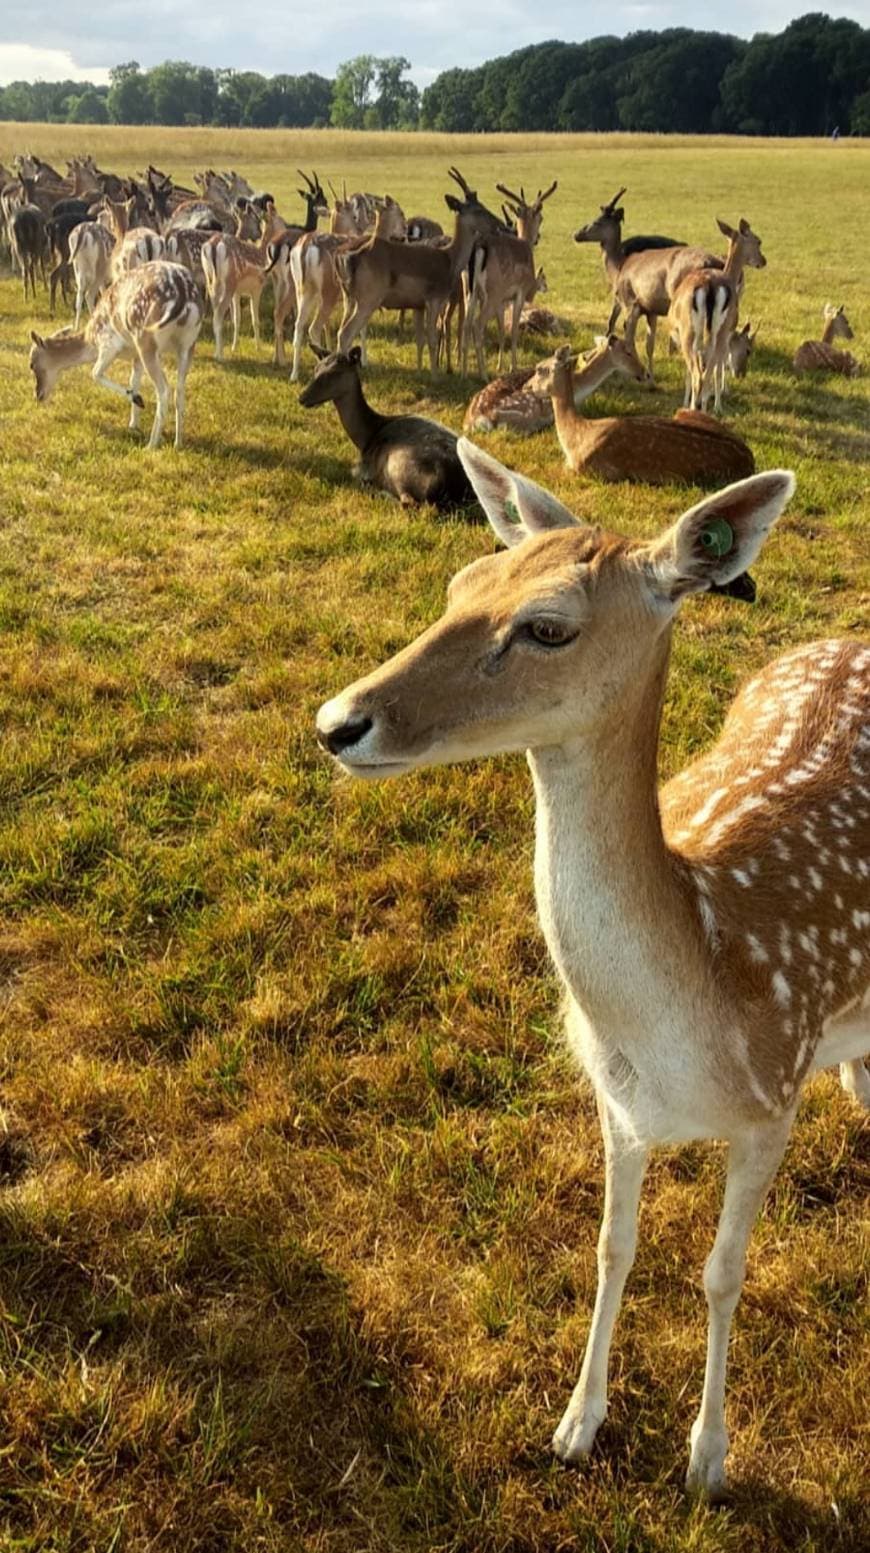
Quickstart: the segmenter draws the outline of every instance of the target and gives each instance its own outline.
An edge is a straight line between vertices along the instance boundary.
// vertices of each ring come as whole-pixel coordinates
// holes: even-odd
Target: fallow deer
[[[130,225],[131,221],[135,220],[138,204],[136,196],[132,195],[124,201],[105,201],[110,219],[110,229],[115,240],[111,261],[113,281],[144,264],[160,260],[165,252],[165,239],[151,227],[143,225]]]
[[[268,278],[266,270],[269,246],[284,225],[276,215],[274,205],[270,203],[265,214],[261,239],[259,244],[217,233],[202,247],[201,256],[208,294],[212,308],[216,361],[223,358],[223,321],[227,311],[231,312],[233,327],[231,350],[235,351],[238,347],[242,297],[249,299],[255,344],[259,347],[259,307],[261,294]]]
[[[623,267],[638,254],[688,247],[680,241],[663,235],[637,235],[623,241],[622,229],[626,213],[618,202],[628,190],[623,186],[609,203],[601,206],[599,216],[573,234],[575,243],[599,242],[605,271],[613,294],[613,302],[607,327],[609,333],[615,328],[624,306],[619,293],[619,288]],[[647,319],[649,330],[647,344],[648,366],[652,374],[652,356],[655,340],[656,318],[654,314]],[[703,250],[694,250],[697,257],[696,267],[709,259],[715,268],[716,257]]]
[[[740,478],[754,472],[754,457],[743,439],[703,412],[679,410],[673,419],[645,415],[589,419],[577,413],[574,397],[574,373],[570,347],[564,346],[539,373],[541,385],[552,397],[557,435],[568,466],[577,473],[591,474],[605,481],[635,481],[654,484],[679,482],[706,485]]]
[[[25,303],[28,297],[28,288],[31,296],[35,301],[37,269],[45,286],[46,230],[45,218],[37,205],[29,201],[12,207],[9,221],[10,243],[13,260],[20,270],[22,277]]]
[[[817,371],[835,372],[850,377],[858,376],[861,366],[851,352],[839,350],[832,343],[836,338],[854,339],[853,331],[845,314],[844,306],[827,303],[823,311],[825,325],[821,341],[805,341],[798,347],[793,359],[793,369],[799,373]]]
[[[491,381],[473,397],[467,408],[463,423],[464,431],[488,431],[501,427],[525,433],[533,433],[553,424],[554,412],[549,390],[550,374],[555,357],[531,367]],[[638,382],[647,382],[647,374],[632,343],[612,334],[596,338],[593,348],[583,355],[573,379],[573,400],[577,409],[607,378],[616,373]]]
[[[92,362],[92,378],[103,387],[126,398],[131,404],[130,427],[137,430],[143,402],[139,392],[143,371],[148,373],[156,389],[157,405],[148,447],[158,447],[169,403],[170,391],[161,360],[167,354],[177,357],[175,447],[182,446],[186,378],[203,318],[202,302],[191,274],[181,266],[154,260],[118,277],[101,296],[83,332],[64,330],[47,338],[31,332],[30,370],[34,373],[36,402],[46,403],[61,372]],[[134,355],[130,383],[126,389],[106,376],[110,364],[122,353]]]
[[[358,217],[348,200],[332,208],[329,233],[306,234],[289,251],[279,255],[276,277],[288,268],[295,297],[295,319],[291,381],[298,381],[303,346],[306,334],[319,345],[323,345],[331,316],[344,297],[336,266],[337,255],[353,251],[369,239],[356,232]],[[378,204],[372,236],[386,242],[398,242],[404,239],[406,223],[401,207],[388,195]],[[283,330],[283,310],[279,330],[276,305],[275,361],[284,365]],[[365,359],[367,329],[359,332],[363,364]],[[276,278],[276,297],[279,284]]]
[[[427,766],[525,750],[537,797],[535,885],[541,927],[566,995],[567,1041],[594,1084],[606,1157],[604,1215],[598,1247],[598,1288],[581,1375],[552,1443],[560,1460],[574,1463],[590,1453],[608,1407],[608,1350],[635,1248],[637,1210],[648,1153],[655,1145],[721,1138],[729,1143],[724,1207],[703,1276],[710,1318],[701,1408],[692,1431],[687,1486],[717,1500],[726,1491],[725,1375],[730,1328],[744,1279],[750,1230],[782,1157],[805,1079],[839,1062],[846,1088],[870,1104],[870,1077],[861,1060],[870,1048],[870,643],[844,639],[809,643],[773,661],[740,692],[713,749],[659,790],[658,743],[674,616],[689,594],[731,587],[747,570],[795,488],[791,473],[774,469],[701,500],[654,541],[629,541],[581,522],[545,491],[462,440],[459,454],[505,552],[478,558],[452,579],[445,616],[392,659],[322,705],[317,718],[318,739],[349,774],[372,781]]]
[[[500,230],[499,220],[483,206],[456,168],[449,168],[449,174],[463,190],[462,202],[448,194],[444,200],[455,216],[454,236],[447,247],[420,244],[392,243],[373,238],[359,248],[337,257],[339,277],[346,297],[344,317],[339,332],[338,349],[345,354],[378,307],[414,310],[417,324],[417,348],[418,370],[422,365],[424,331],[428,345],[431,373],[436,373],[439,349],[438,324],[443,309],[449,302],[477,238]]]
[[[99,295],[111,285],[111,257],[115,241],[110,231],[98,222],[88,221],[78,225],[71,235],[69,248],[71,265],[76,285],[75,329],[80,330],[82,306],[86,303],[89,313],[93,312]]]
[[[752,354],[760,325],[753,330],[751,321],[747,321],[741,329],[737,329],[733,332],[729,343],[728,358],[728,366],[734,377],[739,378],[745,377]]]
[[[714,408],[719,412],[731,339],[735,330],[745,267],[764,268],[767,262],[761,251],[761,241],[745,219],[741,219],[737,230],[717,218],[719,229],[729,240],[728,252],[722,269],[693,269],[683,276],[673,291],[668,317],[670,333],[678,341],[686,367],[685,407],[706,411],[710,393],[714,393]]]
[[[539,189],[536,199],[529,204],[522,187],[518,196],[501,184],[496,187],[509,201],[505,210],[516,220],[516,235],[502,234],[491,235],[475,243],[469,273],[469,292],[462,338],[462,373],[466,374],[469,341],[474,340],[478,372],[485,376],[484,342],[487,322],[491,319],[497,320],[499,332],[498,372],[502,370],[504,350],[504,313],[509,306],[512,310],[511,339],[511,369],[517,369],[517,343],[521,310],[534,296],[536,289],[534,250],[540,235],[544,203],[557,190],[558,184],[555,180],[546,191]]]

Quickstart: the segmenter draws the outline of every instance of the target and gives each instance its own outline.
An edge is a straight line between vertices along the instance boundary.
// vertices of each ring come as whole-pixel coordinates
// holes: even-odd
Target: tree
[[[112,68],[109,73],[110,85],[107,100],[108,117],[113,123],[126,124],[143,124],[149,122],[151,117],[151,101],[146,80],[142,74],[137,61],[131,61]]]
[[[377,61],[373,55],[360,55],[338,66],[334,85],[330,117],[333,126],[343,128],[363,128],[366,110],[372,105],[372,88],[376,77]]]
[[[410,60],[401,56],[380,58],[376,62],[376,76],[377,96],[373,107],[378,119],[375,127],[383,129],[416,127],[419,113],[419,93],[414,83],[401,79],[411,67]]]
[[[67,122],[78,124],[104,124],[109,122],[109,118],[105,96],[101,96],[94,87],[89,86],[81,95],[71,97],[68,103]]]

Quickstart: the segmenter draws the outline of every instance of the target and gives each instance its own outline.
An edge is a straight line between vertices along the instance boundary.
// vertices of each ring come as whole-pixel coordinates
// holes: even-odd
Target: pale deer
[[[472,502],[473,492],[456,451],[457,437],[452,431],[431,419],[410,415],[382,415],[367,403],[360,379],[361,351],[354,346],[348,355],[324,353],[313,347],[320,360],[312,379],[299,396],[299,402],[305,409],[333,401],[345,431],[361,455],[353,474],[359,482],[384,491],[408,508],[427,503],[445,511]]]
[[[491,381],[473,397],[467,408],[463,423],[464,431],[488,431],[501,427],[529,434],[553,425],[554,412],[549,390],[550,374],[555,358],[550,358],[534,368],[528,368]],[[581,357],[573,379],[573,398],[576,409],[605,381],[615,372],[637,382],[647,382],[648,375],[632,344],[621,337],[612,335],[596,337],[593,348]]]
[[[577,473],[591,474],[605,481],[636,481],[654,484],[680,482],[707,485],[744,477],[754,470],[753,454],[743,439],[703,412],[679,410],[673,419],[645,415],[588,419],[577,412],[574,395],[574,371],[570,347],[564,346],[539,371],[539,382],[552,398],[557,435],[568,466]]]
[[[511,339],[511,369],[517,369],[517,345],[520,318],[523,308],[535,296],[536,280],[534,250],[539,238],[543,214],[543,204],[556,190],[559,184],[555,180],[546,191],[539,190],[534,202],[527,202],[523,187],[518,195],[499,183],[496,188],[507,197],[506,213],[516,220],[516,236],[507,233],[490,235],[474,244],[469,271],[469,292],[462,338],[462,374],[466,375],[469,342],[474,341],[478,372],[485,376],[484,348],[486,325],[491,318],[496,320],[499,332],[499,350],[497,372],[502,370],[505,338],[504,313],[509,306],[512,310]]]
[[[338,273],[346,297],[345,311],[338,337],[338,349],[344,354],[378,307],[416,312],[418,371],[422,365],[424,332],[427,340],[432,375],[437,371],[439,348],[438,322],[454,291],[478,237],[500,230],[499,219],[484,207],[455,167],[448,170],[463,192],[462,202],[448,194],[444,200],[455,215],[454,237],[446,248],[425,244],[390,243],[374,237],[354,251],[336,256]]]
[[[764,268],[767,262],[761,251],[761,241],[744,218],[736,229],[717,218],[719,229],[729,240],[728,252],[722,269],[694,269],[685,274],[673,290],[668,316],[669,331],[678,341],[686,367],[685,407],[705,411],[712,391],[714,397],[714,409],[719,412],[732,334],[735,330],[745,267]]]
[[[186,378],[203,318],[202,302],[194,280],[184,267],[163,261],[151,261],[121,276],[100,297],[83,332],[64,330],[47,338],[31,332],[30,368],[35,378],[35,394],[38,404],[48,401],[60,373],[81,365],[92,364],[92,379],[107,389],[126,398],[131,404],[130,429],[137,429],[143,402],[139,391],[144,370],[155,385],[157,404],[148,447],[158,447],[169,404],[170,391],[161,360],[168,354],[177,358],[175,447],[182,446]],[[107,376],[108,367],[122,353],[133,354],[133,365],[127,389]]]
[[[260,243],[255,243],[223,234],[214,234],[202,248],[201,257],[209,299],[213,313],[215,360],[223,358],[223,321],[227,312],[231,312],[233,327],[231,350],[235,351],[238,345],[241,314],[241,298],[249,299],[255,345],[260,346],[259,308],[262,291],[267,280],[268,246],[284,227],[272,203],[267,206]]]
[[[144,225],[130,225],[136,217],[137,208],[137,197],[133,195],[123,201],[105,201],[110,220],[110,229],[115,240],[111,258],[112,278],[116,280],[144,264],[160,260],[165,252],[165,239],[151,227]]]
[[[71,265],[76,286],[75,319],[75,330],[80,329],[82,306],[86,303],[88,311],[92,313],[99,295],[111,284],[111,257],[115,242],[113,235],[105,226],[95,221],[87,221],[79,224],[71,234],[69,248]]]
[[[689,594],[730,587],[750,566],[795,488],[792,474],[775,469],[701,500],[654,541],[629,541],[580,522],[547,492],[462,440],[458,452],[506,553],[479,557],[452,579],[445,616],[392,659],[320,707],[317,738],[349,774],[372,780],[431,765],[525,750],[537,795],[535,885],[540,923],[566,996],[568,1042],[595,1087],[606,1157],[604,1214],[598,1249],[598,1290],[580,1378],[553,1439],[554,1451],[566,1463],[588,1455],[607,1412],[609,1348],[625,1282],[635,1254],[638,1203],[649,1150],[657,1144],[724,1138],[729,1146],[724,1206],[704,1277],[709,1313],[707,1363],[700,1411],[691,1432],[688,1485],[715,1500],[726,1490],[725,1374],[730,1327],[743,1283],[751,1228],[785,1148],[803,1082],[816,1071],[840,1063],[846,1088],[870,1104],[870,1077],[861,1060],[870,1048],[870,643],[843,639],[798,646],[762,670],[740,693],[712,750],[659,790],[658,743],[674,616]]]
[[[838,349],[833,343],[836,338],[851,339],[855,336],[846,316],[843,304],[838,305],[827,303],[823,311],[825,325],[821,341],[805,341],[798,347],[793,359],[794,370],[800,373],[818,371],[834,372],[850,377],[858,376],[861,366],[851,352]]]

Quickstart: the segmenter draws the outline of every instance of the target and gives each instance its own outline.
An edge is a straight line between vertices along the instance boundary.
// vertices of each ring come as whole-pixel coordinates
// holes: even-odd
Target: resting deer
[[[605,481],[637,481],[653,484],[680,482],[706,485],[747,476],[755,469],[753,455],[745,442],[710,416],[696,411],[679,410],[673,419],[650,415],[588,419],[577,413],[574,397],[574,373],[570,347],[561,347],[545,368],[539,368],[539,382],[552,398],[557,435],[568,465],[574,472],[592,474]]]
[[[837,338],[852,339],[854,335],[845,313],[843,304],[837,305],[827,303],[824,308],[823,314],[825,325],[821,341],[805,341],[798,347],[793,359],[794,370],[800,373],[810,371],[826,371],[854,377],[860,373],[860,364],[850,352],[837,349],[832,342]]]
[[[338,349],[345,354],[378,307],[414,310],[417,327],[418,371],[422,364],[424,328],[427,341],[432,375],[437,371],[439,347],[438,328],[441,312],[449,302],[458,281],[469,260],[475,239],[500,229],[499,219],[483,206],[456,168],[449,168],[449,174],[463,190],[462,202],[449,194],[444,198],[455,217],[454,235],[447,248],[427,244],[390,243],[374,237],[355,250],[336,257],[339,277],[346,296],[345,311],[338,337]]]
[[[870,1104],[870,1077],[861,1060],[870,1048],[870,646],[846,639],[811,643],[788,652],[760,672],[737,696],[715,747],[659,790],[658,745],[673,620],[688,595],[729,586],[750,566],[794,489],[794,476],[778,469],[732,485],[694,506],[654,541],[631,541],[581,523],[547,492],[462,440],[459,453],[505,553],[480,557],[452,579],[445,616],[392,659],[320,707],[317,738],[349,774],[372,780],[427,766],[525,750],[537,797],[535,884],[540,923],[566,996],[568,1042],[594,1084],[606,1155],[604,1216],[598,1247],[598,1290],[580,1378],[554,1437],[554,1451],[566,1463],[588,1455],[608,1409],[608,1353],[626,1279],[635,1255],[637,1207],[649,1149],[690,1140],[725,1139],[729,1146],[724,1206],[704,1277],[709,1313],[707,1361],[700,1411],[692,1429],[687,1484],[715,1500],[727,1489],[724,1393],[729,1332],[744,1278],[750,1232],[783,1154],[805,1079],[839,1062],[846,1089]]]
[[[735,330],[745,267],[764,268],[767,262],[761,251],[761,241],[744,218],[736,230],[721,220],[716,220],[721,232],[728,238],[729,246],[723,269],[691,269],[674,288],[668,316],[669,330],[679,343],[686,367],[685,405],[695,410],[706,410],[710,394],[714,393],[714,409],[719,412],[731,339]]]
[[[148,446],[154,450],[159,444],[171,394],[161,363],[167,353],[177,358],[175,447],[182,446],[186,378],[203,318],[202,302],[192,276],[182,266],[155,260],[117,278],[101,296],[83,332],[64,330],[47,338],[31,332],[30,370],[34,373],[36,402],[47,403],[60,373],[91,362],[94,381],[131,402],[130,429],[137,429],[143,402],[139,390],[144,370],[155,385],[157,404]],[[107,376],[108,367],[122,352],[134,355],[129,387],[125,388]]]
[[[484,348],[486,325],[491,318],[497,321],[499,332],[498,372],[502,370],[504,351],[504,313],[509,306],[512,310],[511,341],[511,369],[517,370],[517,345],[520,317],[524,306],[533,299],[536,289],[534,250],[540,235],[544,203],[556,190],[559,184],[555,180],[546,191],[540,190],[532,204],[526,200],[523,187],[517,195],[499,183],[496,188],[507,198],[506,212],[516,220],[516,235],[504,233],[490,235],[476,243],[472,254],[469,275],[469,293],[462,336],[462,373],[466,376],[469,342],[474,341],[478,372],[485,376]]]
[[[354,346],[348,355],[324,353],[313,347],[321,359],[310,382],[298,398],[305,409],[333,401],[344,429],[361,454],[354,472],[356,479],[396,497],[406,508],[428,503],[444,510],[468,504],[474,496],[456,452],[457,435],[439,423],[421,416],[379,414],[366,401],[360,378],[361,351]]]
[[[533,433],[553,424],[554,412],[549,390],[550,375],[555,357],[531,367],[490,382],[474,396],[467,408],[463,424],[464,431],[488,431],[501,427],[525,433]],[[573,401],[577,409],[612,374],[617,373],[638,382],[647,382],[647,373],[630,342],[613,334],[595,338],[594,347],[583,355],[573,379]]]
[[[223,321],[227,311],[231,312],[233,327],[231,350],[235,351],[238,345],[241,315],[241,298],[249,299],[255,346],[260,344],[259,321],[260,298],[267,279],[267,262],[269,245],[284,227],[271,203],[267,206],[260,243],[254,243],[224,234],[214,234],[201,250],[201,258],[209,300],[212,307],[216,361],[223,359]]]

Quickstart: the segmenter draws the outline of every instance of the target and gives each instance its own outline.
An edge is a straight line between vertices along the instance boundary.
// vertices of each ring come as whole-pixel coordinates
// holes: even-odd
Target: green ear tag
[[[513,501],[508,499],[504,504],[504,510],[508,517],[513,521],[519,523],[521,518],[519,512]]]
[[[718,559],[724,557],[732,550],[734,543],[734,534],[731,525],[723,518],[716,518],[702,531],[700,537],[702,545],[709,554]]]

